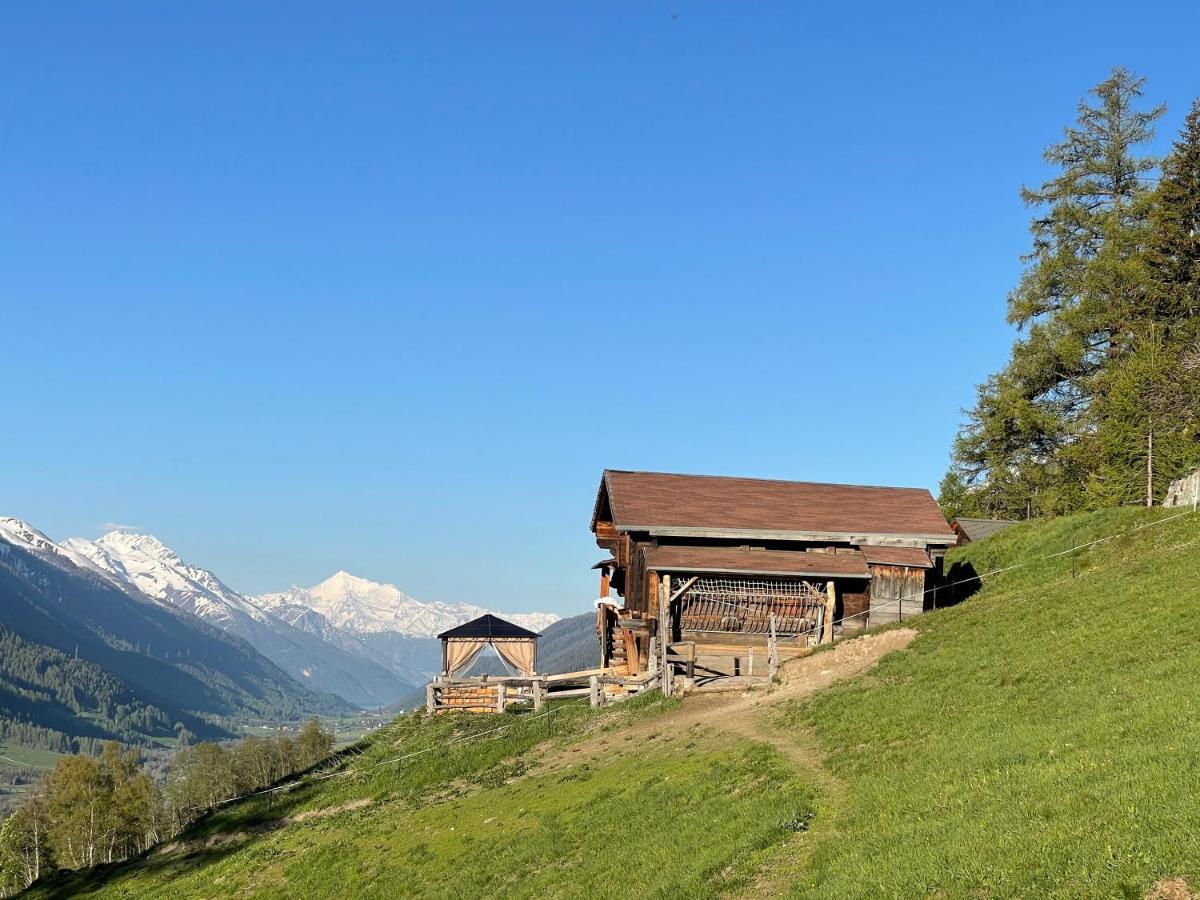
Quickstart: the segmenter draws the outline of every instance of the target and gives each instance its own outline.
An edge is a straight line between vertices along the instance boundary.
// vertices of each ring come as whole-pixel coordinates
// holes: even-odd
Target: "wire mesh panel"
[[[776,632],[780,635],[797,635],[815,630],[826,601],[825,588],[803,580],[742,579],[718,577],[701,577],[680,599],[680,627],[684,631],[765,634],[769,633],[771,613],[776,616]]]

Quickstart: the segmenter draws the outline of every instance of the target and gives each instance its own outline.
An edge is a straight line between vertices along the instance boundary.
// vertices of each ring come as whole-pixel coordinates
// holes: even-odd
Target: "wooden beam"
[[[668,606],[675,603],[678,600],[700,580],[698,576],[694,576],[688,580],[669,597]]]
[[[614,674],[618,672],[619,667],[599,667],[566,673],[562,673],[545,676],[544,681],[551,683],[562,681],[586,678],[592,675],[599,675]]]
[[[665,648],[671,639],[670,630],[668,597],[671,590],[671,575],[663,575],[658,588],[658,619],[659,623],[658,630],[659,644]],[[662,674],[662,691],[665,697],[671,697],[671,665],[668,659],[668,655],[664,652],[662,656],[661,670]]]
[[[627,672],[632,675],[639,675],[640,667],[640,662],[636,638],[634,632],[629,629],[624,629],[622,633],[626,651],[626,664]]]
[[[835,582],[831,580],[827,582],[827,596],[825,612],[823,643],[833,643],[833,627],[836,602],[836,591]]]
[[[773,611],[770,615],[770,627],[768,649],[768,677],[773,680],[777,676],[779,667],[776,626],[776,616]]]

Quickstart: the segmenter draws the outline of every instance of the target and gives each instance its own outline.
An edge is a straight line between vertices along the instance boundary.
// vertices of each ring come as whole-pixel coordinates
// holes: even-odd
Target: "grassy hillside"
[[[338,764],[349,776],[326,779],[285,794],[235,804],[200,822],[179,846],[131,864],[43,888],[35,896],[430,896],[514,896],[1081,897],[1143,897],[1160,878],[1182,876],[1200,886],[1200,830],[1192,826],[1200,773],[1200,728],[1193,713],[1200,691],[1200,515],[1151,526],[1170,511],[1120,510],[1020,526],[958,552],[954,559],[981,572],[1007,567],[1106,535],[1140,529],[1077,554],[1056,557],[989,577],[984,590],[958,606],[903,623],[919,634],[868,674],[795,702],[786,685],[748,708],[762,734],[736,729],[720,704],[701,719],[684,715],[713,698],[642,702],[593,714],[580,704],[546,717],[403,719],[372,736],[363,755]],[[835,666],[837,651],[797,664],[812,679]],[[500,726],[506,729],[471,741],[464,736]]]
[[[359,756],[352,753],[332,771],[348,775],[319,781],[287,793],[244,801],[201,820],[178,844],[134,863],[35,887],[32,896],[193,897],[248,895],[269,897],[524,896],[592,896],[628,886],[652,895],[678,892],[694,896],[717,884],[735,886],[753,855],[790,834],[788,822],[807,822],[813,798],[773,749],[753,742],[721,740],[708,733],[649,735],[649,752],[622,740],[624,730],[674,707],[656,695],[597,713],[574,701],[546,716],[442,717],[429,724],[407,716],[372,736]],[[585,737],[602,752],[578,757],[568,747]],[[681,817],[696,826],[674,832],[661,825]],[[499,727],[504,731],[469,739]]]
[[[871,677],[842,686],[791,712],[786,727],[815,731],[827,755],[824,766],[848,787],[822,809],[816,850],[793,871],[795,896],[1143,896],[1158,877],[1181,875],[1200,886],[1200,831],[1192,827],[1200,768],[1200,551],[1200,516],[1190,515],[1085,550],[1073,561],[1066,555],[994,576],[974,599],[919,621],[920,636],[907,651],[887,657]],[[1174,511],[1114,510],[1014,528],[954,554],[984,573],[1162,519]]]

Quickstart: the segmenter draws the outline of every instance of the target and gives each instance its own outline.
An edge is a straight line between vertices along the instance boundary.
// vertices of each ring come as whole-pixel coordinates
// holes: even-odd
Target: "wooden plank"
[[[623,636],[626,655],[626,667],[628,672],[635,675],[639,673],[640,669],[640,662],[636,639],[633,631],[625,628],[622,632]]]
[[[545,676],[544,681],[551,683],[559,681],[578,679],[590,677],[592,675],[602,675],[619,672],[622,667],[600,667],[571,672]]]
[[[658,585],[658,632],[661,642],[664,646],[670,641],[670,632],[667,602],[671,588],[671,575],[664,575]],[[671,697],[671,666],[667,654],[663,652],[661,664],[661,690],[665,697]]]
[[[778,664],[779,666],[776,627],[776,617],[774,613],[770,614],[770,626],[768,650],[768,678],[773,680],[778,673]]]
[[[831,580],[827,582],[827,595],[826,610],[824,620],[824,633],[822,643],[833,643],[833,633],[834,617],[836,605],[836,591],[835,582]]]
[[[668,607],[679,599],[699,581],[699,576],[694,576],[690,578],[672,594],[668,590]]]

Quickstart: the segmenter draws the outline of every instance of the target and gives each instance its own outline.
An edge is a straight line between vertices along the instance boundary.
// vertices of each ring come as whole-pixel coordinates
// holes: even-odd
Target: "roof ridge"
[[[819,486],[912,491],[920,491],[932,494],[929,488],[908,486],[864,484],[841,482],[827,482],[779,478],[768,478],[753,476],[702,474],[649,470],[605,469],[603,475],[614,474],[649,475],[705,479],[731,481],[729,480],[748,481],[773,484],[799,484]]]

